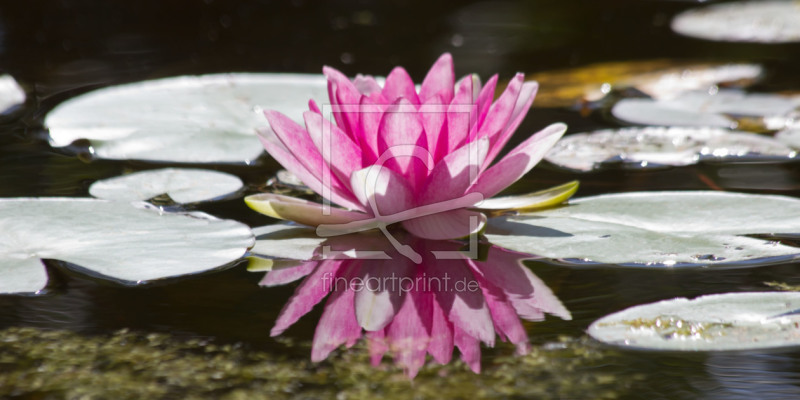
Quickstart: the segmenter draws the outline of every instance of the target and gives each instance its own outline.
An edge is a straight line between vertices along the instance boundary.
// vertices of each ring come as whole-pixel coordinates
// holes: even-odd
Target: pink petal
[[[460,147],[464,144],[468,137],[472,126],[476,124],[478,115],[477,108],[472,101],[473,92],[472,79],[463,79],[457,89],[456,94],[448,108],[447,119],[448,130],[447,133],[447,151],[450,152]]]
[[[355,307],[356,317],[361,327],[368,331],[380,331],[390,323],[401,306],[403,301],[403,293],[397,288],[393,288],[390,282],[395,282],[399,279],[404,280],[413,273],[413,266],[409,264],[410,260],[404,258],[397,260],[373,260],[365,261],[362,265],[360,277],[363,284],[355,296]]]
[[[362,95],[366,96],[370,96],[374,93],[380,93],[382,89],[375,79],[371,76],[358,74],[353,81],[354,85]]]
[[[474,142],[468,143],[452,152],[434,166],[426,181],[424,190],[419,199],[418,204],[431,204],[459,197],[463,195],[470,186],[479,178],[480,170],[488,151],[489,143],[488,139],[484,138]]]
[[[496,141],[496,137],[505,129],[512,114],[521,90],[524,79],[524,74],[518,73],[509,83],[506,89],[497,101],[492,104],[479,130],[478,137],[486,137],[490,138],[493,148]]]
[[[414,83],[413,81],[406,71],[401,67],[395,67],[387,77],[383,89],[381,93],[387,101],[393,103],[400,98],[403,98],[412,104],[419,105],[420,101],[417,95]]]
[[[507,154],[504,158],[481,174],[478,180],[469,191],[481,193],[487,199],[492,197],[518,180],[533,168],[544,156],[547,152],[563,135],[567,128],[563,123],[557,123],[549,126],[533,135]]]
[[[340,129],[334,125],[320,114],[309,112],[304,112],[304,118],[308,133],[313,143],[322,155],[324,161],[331,166],[339,179],[343,182],[348,182],[353,171],[362,168],[362,160],[361,149]]]
[[[355,293],[349,286],[345,289],[335,288],[328,301],[316,328],[312,344],[311,359],[315,363],[324,360],[334,350],[342,344],[351,345],[361,337],[361,328],[356,319],[353,307]],[[345,274],[349,281],[351,274]]]
[[[432,278],[437,280],[430,279],[432,283],[443,282],[442,290],[435,291],[437,300],[448,320],[452,322],[455,328],[463,331],[469,335],[484,342],[490,346],[494,345],[495,334],[491,316],[480,287],[471,270],[463,260],[439,260],[427,270]],[[439,289],[435,287],[431,289]]]
[[[283,144],[271,128],[265,128],[258,131],[258,137],[269,154],[285,168],[294,174],[306,185],[312,190],[323,197],[330,195],[329,200],[344,207],[357,210],[363,210],[363,206],[356,200],[354,195],[348,190],[343,189],[341,183],[336,179],[332,179],[331,185],[328,190],[323,190],[323,182],[302,163],[299,161],[295,154],[288,150],[284,144]]]
[[[400,99],[397,103],[388,107],[383,115],[379,128],[378,144],[379,148],[379,159],[386,159],[385,165],[406,177],[412,188],[422,184],[423,180],[427,175],[428,169],[426,165],[427,158],[432,161],[432,155],[424,151],[427,143],[420,116],[415,107],[406,100]],[[410,148],[423,152],[418,156],[411,156],[405,151]]]
[[[454,333],[454,342],[461,352],[461,358],[470,368],[475,373],[480,373],[480,348],[479,341],[458,328],[455,328]]]
[[[307,261],[309,262],[304,262],[299,265],[286,268],[274,269],[268,272],[259,284],[261,286],[269,287],[283,285],[290,283],[308,275],[315,269],[320,262],[314,261]]]
[[[437,162],[447,154],[447,132],[445,123],[447,119],[447,106],[442,100],[440,96],[436,95],[427,100],[419,109],[420,117],[425,133],[428,152],[434,156],[434,161]]]
[[[379,154],[378,138],[380,125],[385,109],[389,106],[377,103],[371,99],[363,96],[359,107],[361,115],[360,123],[361,135],[358,139],[362,150],[362,165],[372,165],[378,158]]]
[[[402,222],[403,227],[409,232],[421,238],[439,240],[445,240],[466,237],[481,230],[486,222],[486,218],[483,214],[465,209],[458,209],[406,220]]]
[[[411,208],[414,203],[413,192],[403,176],[385,167],[373,166],[354,172],[351,177],[351,186],[356,196],[366,209],[374,215],[391,215]]]
[[[519,96],[507,124],[500,133],[492,141],[492,146],[484,166],[488,166],[492,162],[509,140],[530,109],[538,89],[538,83],[534,81],[530,82],[526,82],[522,85]]]
[[[433,357],[435,361],[443,365],[447,364],[451,361],[453,349],[453,327],[452,323],[448,321],[443,310],[437,301],[431,299],[432,307],[432,325],[430,338],[430,342],[428,346],[428,352]],[[434,293],[428,293],[429,296],[434,296]]]
[[[309,107],[310,111],[315,112],[313,113],[321,114],[320,108],[319,107],[316,102],[312,99],[310,99],[309,102]]]
[[[494,74],[486,83],[481,90],[478,96],[476,103],[478,106],[479,113],[478,120],[478,127],[482,126],[491,107],[498,79],[498,75]]]
[[[345,267],[349,261],[341,260],[329,260],[320,262],[316,270],[299,285],[292,296],[283,308],[280,313],[275,324],[270,333],[273,337],[281,334],[292,325],[301,317],[306,314],[327,295],[335,283],[335,279],[340,268]]]
[[[444,53],[434,64],[423,81],[420,91],[420,99],[424,102],[433,96],[438,94],[441,95],[445,103],[449,103],[453,100],[454,91],[453,93],[455,78],[452,56],[448,53]]]
[[[339,127],[349,135],[355,141],[354,130],[357,127],[359,114],[351,112],[348,107],[354,107],[359,104],[362,95],[350,80],[343,74],[337,70],[326,66],[323,69],[323,74],[328,78],[328,92],[335,121]]]

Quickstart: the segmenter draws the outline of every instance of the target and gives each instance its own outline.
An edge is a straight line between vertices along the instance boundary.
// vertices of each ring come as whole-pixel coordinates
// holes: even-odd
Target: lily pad
[[[689,165],[705,160],[733,160],[784,159],[796,157],[797,152],[774,139],[751,133],[714,128],[645,127],[641,128],[610,129],[564,136],[548,153],[544,158],[552,163],[568,169],[587,171],[614,163],[622,163],[639,168],[661,167],[666,165],[677,166]]]
[[[615,345],[638,348],[676,351],[700,351],[743,350],[795,346],[800,346],[800,312],[800,293],[782,292],[752,292],[748,293],[728,293],[703,296],[692,300],[680,298],[632,307],[604,317],[591,324],[587,332],[597,340]]]
[[[0,114],[6,113],[17,106],[24,103],[26,99],[26,95],[23,89],[19,85],[14,78],[7,74],[5,75],[0,75]]]
[[[256,136],[256,129],[267,125],[261,109],[275,109],[300,122],[310,99],[327,99],[327,82],[323,75],[283,74],[246,74],[242,73],[176,77],[109,87],[86,93],[59,104],[45,117],[45,125],[49,130],[51,144],[56,147],[66,146],[79,139],[89,139],[96,157],[106,159],[124,159],[192,163],[250,163],[262,154],[263,148]]]
[[[181,214],[163,213],[156,209],[119,202],[91,199],[61,198],[0,198],[0,293],[38,292],[47,284],[47,275],[40,259],[57,259],[71,263],[102,277],[129,284],[207,271],[240,258],[253,243],[253,235],[247,226],[231,220],[221,220],[202,213]]]
[[[686,126],[734,128],[739,124],[737,118],[763,118],[774,119],[790,115],[800,104],[800,97],[765,94],[747,94],[734,90],[722,90],[715,92],[693,91],[684,93],[674,98],[658,100],[639,98],[621,100],[612,107],[612,115],[616,118],[629,123],[644,125]]]
[[[779,132],[776,134],[775,139],[793,148],[800,149],[800,126],[789,128]]]
[[[486,236],[491,242],[501,247],[554,259],[577,265],[596,263],[640,267],[678,267],[719,265],[731,267],[789,261],[800,256],[800,248],[784,245],[776,241],[757,239],[746,235],[769,234],[787,234],[800,232],[800,200],[791,197],[703,191],[680,192],[637,192],[596,196],[570,200],[567,206],[524,215],[492,219],[489,223]]]
[[[716,41],[782,43],[800,41],[800,4],[795,1],[767,1],[759,0],[717,4],[689,10],[677,15],[673,20],[671,26],[675,32],[687,36]]]
[[[208,170],[167,168],[167,169],[148,170],[98,181],[92,184],[89,189],[89,193],[96,198],[119,201],[145,201],[159,195],[166,194],[175,202],[180,204],[206,201],[222,197],[238,191],[243,185],[241,180],[236,176],[221,172]]]

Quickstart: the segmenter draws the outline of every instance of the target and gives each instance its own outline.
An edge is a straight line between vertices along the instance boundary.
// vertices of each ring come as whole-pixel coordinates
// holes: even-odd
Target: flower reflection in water
[[[316,251],[317,259],[270,271],[260,284],[264,286],[282,285],[304,278],[280,314],[270,335],[278,336],[327,296],[327,302],[315,332],[312,348],[312,361],[321,361],[340,345],[352,346],[365,334],[373,365],[378,365],[386,353],[390,353],[412,379],[424,364],[428,353],[438,363],[445,364],[451,361],[454,347],[459,349],[462,360],[476,373],[480,371],[480,342],[492,347],[496,337],[514,344],[521,355],[529,351],[528,338],[520,318],[533,321],[543,320],[545,312],[566,319],[572,318],[569,312],[546,285],[521,263],[531,255],[514,252],[485,243],[465,247],[464,242],[424,240],[399,231],[400,238],[422,256],[422,262],[418,264],[397,253],[386,238],[378,235],[357,234],[327,239]],[[358,251],[370,247],[370,252]]]

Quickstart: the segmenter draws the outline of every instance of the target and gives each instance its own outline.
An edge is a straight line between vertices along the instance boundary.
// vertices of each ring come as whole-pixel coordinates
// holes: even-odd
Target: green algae
[[[335,352],[327,361],[320,363],[252,349],[240,344],[217,344],[201,339],[183,339],[164,334],[143,334],[123,330],[107,336],[85,336],[65,331],[47,331],[30,328],[10,328],[0,332],[0,397],[100,399],[110,398],[119,399],[265,399],[312,398],[363,399],[379,397],[386,399],[405,398],[430,399],[517,398],[582,398],[609,399],[623,397],[635,383],[644,380],[643,375],[619,374],[607,366],[620,363],[620,355],[585,338],[562,338],[558,341],[536,346],[525,356],[497,356],[484,361],[482,375],[473,374],[461,361],[446,365],[427,364],[412,382],[399,369],[386,360],[377,369],[370,366],[368,352],[360,345],[351,350]],[[284,346],[302,348],[309,344],[285,341]]]

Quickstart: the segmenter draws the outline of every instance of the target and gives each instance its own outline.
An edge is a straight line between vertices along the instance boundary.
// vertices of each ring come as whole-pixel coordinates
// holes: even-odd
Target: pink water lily
[[[466,256],[444,260],[434,254],[438,251],[455,251],[462,247],[461,242],[421,240],[404,234],[400,237],[424,257],[417,266],[404,257],[390,257],[384,260],[334,258],[304,262],[270,271],[260,283],[264,286],[276,286],[303,279],[281,312],[271,332],[272,336],[280,335],[326,297],[327,301],[314,335],[312,346],[312,361],[322,361],[339,346],[351,347],[365,335],[373,365],[379,364],[386,353],[391,353],[395,361],[412,379],[425,363],[428,354],[439,364],[450,363],[454,348],[459,349],[463,361],[477,374],[480,370],[480,342],[493,347],[496,338],[513,343],[519,354],[526,354],[530,347],[527,334],[519,318],[535,321],[544,319],[546,312],[570,320],[571,315],[549,288],[522,263],[529,255],[491,246],[486,252],[486,260],[475,260]],[[337,243],[326,243],[338,251],[361,248],[381,248],[393,255],[389,245],[373,238],[350,235]]]
[[[303,116],[305,128],[277,111],[265,111],[270,126],[259,131],[259,136],[268,153],[315,192],[340,207],[333,207],[275,194],[262,194],[248,197],[246,201],[253,209],[268,215],[320,228],[317,232],[323,236],[359,231],[399,223],[408,231],[422,238],[447,239],[463,237],[481,230],[486,221],[486,199],[496,195],[531,170],[563,134],[567,127],[560,123],[553,124],[528,138],[498,161],[493,163],[531,107],[538,86],[536,82],[524,82],[524,74],[518,73],[494,103],[497,76],[492,76],[484,86],[474,74],[456,82],[451,54],[444,54],[433,65],[418,90],[406,71],[400,67],[393,69],[382,86],[372,77],[360,75],[351,80],[333,68],[325,67],[323,71],[328,81],[329,103],[321,107],[312,100]],[[335,123],[326,118],[331,115]]]

